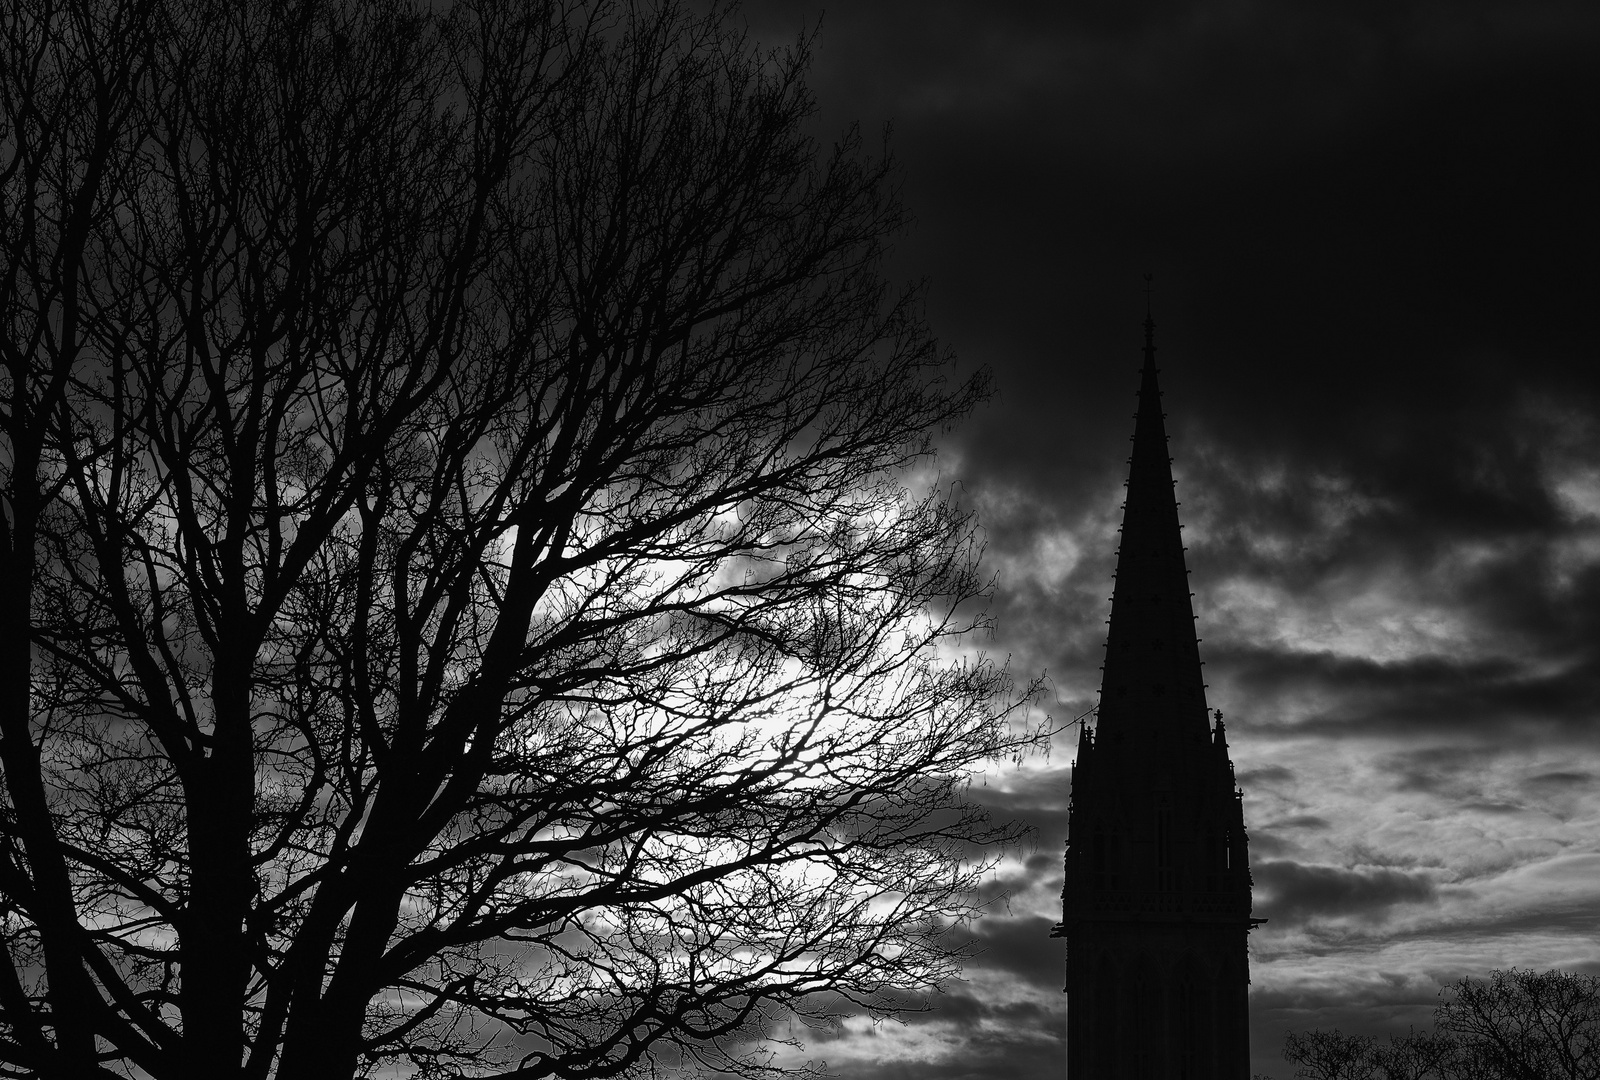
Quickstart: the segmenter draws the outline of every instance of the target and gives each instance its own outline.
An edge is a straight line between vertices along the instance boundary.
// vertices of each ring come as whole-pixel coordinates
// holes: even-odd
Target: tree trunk
[[[243,1007],[251,968],[245,922],[254,892],[250,847],[251,817],[254,807],[254,769],[249,707],[248,648],[236,647],[231,655],[221,655],[213,683],[215,718],[211,749],[188,796],[188,829],[192,887],[181,943],[184,1076],[197,1080],[240,1075],[245,1043]]]
[[[32,598],[38,501],[37,458],[24,435],[13,439],[14,469],[10,506],[9,543],[0,572],[4,598],[0,602],[0,763],[15,816],[15,829],[22,842],[32,898],[22,906],[37,927],[45,958],[46,990],[56,1042],[52,1064],[40,1074],[73,1078],[99,1076],[90,1017],[97,998],[81,958],[81,934],[68,871],[52,820],[41,769],[41,759],[31,731]],[[12,402],[14,423],[28,406]]]

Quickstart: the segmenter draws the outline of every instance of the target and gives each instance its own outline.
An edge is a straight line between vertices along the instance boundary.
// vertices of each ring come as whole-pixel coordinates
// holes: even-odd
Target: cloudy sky
[[[1252,936],[1254,1069],[1277,1078],[1293,1074],[1278,1055],[1285,1029],[1334,1026],[1378,1033],[1427,1023],[1440,985],[1507,966],[1600,970],[1600,173],[1600,6],[1539,0],[848,0],[747,0],[743,13],[759,38],[784,42],[823,13],[813,68],[820,132],[889,123],[916,227],[893,255],[896,276],[928,279],[928,318],[965,364],[989,366],[998,396],[951,439],[943,460],[982,513],[997,581],[995,650],[1020,673],[1049,671],[1059,718],[1094,704],[1139,351],[1143,271],[1153,272],[1162,377],[1212,706],[1226,711],[1252,838],[1257,914],[1272,920]],[[1008,861],[994,889],[1009,896],[978,929],[986,950],[924,1016],[905,1026],[855,1024],[809,1050],[850,1080],[1060,1076],[1064,1019],[1060,945],[1045,936],[1057,918],[1071,747],[1064,739],[1050,758],[992,778],[979,796],[1037,826],[1037,847]]]

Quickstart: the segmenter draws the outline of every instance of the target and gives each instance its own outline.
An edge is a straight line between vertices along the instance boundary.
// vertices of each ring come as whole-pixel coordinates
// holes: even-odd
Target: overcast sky
[[[1070,719],[1094,703],[1139,358],[1143,271],[1152,271],[1165,403],[1212,707],[1225,710],[1250,828],[1257,914],[1272,920],[1252,936],[1254,1070],[1290,1077],[1279,1051],[1286,1028],[1386,1031],[1427,1024],[1440,986],[1507,966],[1600,970],[1600,222],[1600,7],[1590,2],[979,0],[851,0],[825,10],[811,70],[822,132],[889,122],[915,227],[893,254],[895,276],[926,279],[928,319],[964,364],[991,368],[998,396],[949,440],[942,462],[982,513],[997,590],[995,651],[1020,674],[1049,671],[1055,716]],[[850,1080],[1060,1077],[1063,1057],[1062,948],[1047,932],[1058,916],[1071,744],[1063,739],[1051,758],[992,778],[977,795],[1037,826],[1037,847],[1010,860],[996,885],[1010,900],[977,928],[987,950],[911,1025],[853,1025],[808,1049]],[[782,43],[823,14],[816,0],[749,0],[743,14],[760,38]]]

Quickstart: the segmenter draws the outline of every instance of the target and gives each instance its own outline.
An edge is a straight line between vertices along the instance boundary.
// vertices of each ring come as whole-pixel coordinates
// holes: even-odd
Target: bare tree
[[[1417,1032],[1391,1037],[1386,1045],[1370,1037],[1331,1030],[1288,1034],[1283,1056],[1298,1066],[1296,1076],[1320,1080],[1589,1080],[1600,1075],[1600,977],[1556,970],[1545,972],[1513,969],[1493,972],[1488,980],[1464,979],[1449,989],[1435,1012],[1436,1032]]]
[[[945,928],[969,912],[973,845],[1003,838],[959,794],[969,770],[1026,742],[1009,721],[1004,672],[947,651],[982,621],[960,614],[978,594],[975,523],[921,475],[935,434],[980,399],[918,322],[915,295],[887,292],[878,269],[885,240],[904,224],[886,165],[849,136],[825,155],[805,136],[804,48],[762,54],[719,11],[695,15],[668,3],[490,2],[427,6],[340,0],[250,4],[22,0],[3,17],[3,231],[4,657],[0,1066],[8,1076],[345,1077],[387,1066],[422,1075],[626,1076],[697,1063],[750,1076],[771,1068],[758,1040],[782,1017],[821,1018],[842,1001],[880,1014],[953,970],[960,950]]]
[[[1335,1029],[1331,1031],[1288,1032],[1282,1056],[1298,1066],[1295,1076],[1311,1080],[1372,1080],[1375,1074],[1374,1054],[1378,1043],[1369,1036],[1350,1034]]]
[[[1504,1080],[1586,1080],[1600,1075],[1600,976],[1556,970],[1542,972],[1514,969],[1493,972],[1487,981],[1463,980],[1436,1012],[1436,1025],[1459,1040],[1470,1056],[1483,1063],[1485,1075]]]

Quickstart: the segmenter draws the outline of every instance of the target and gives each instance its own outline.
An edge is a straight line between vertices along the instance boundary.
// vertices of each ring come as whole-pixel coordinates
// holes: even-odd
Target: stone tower
[[[1220,712],[1208,715],[1155,362],[1152,321],[1146,316],[1143,366],[1097,721],[1094,731],[1083,725],[1073,771],[1062,922],[1053,933],[1067,939],[1068,1071],[1069,1080],[1248,1080],[1247,935],[1253,926],[1246,832]]]

